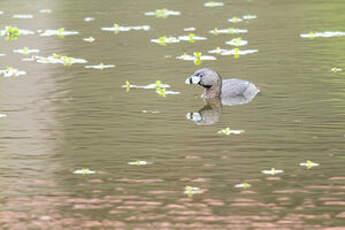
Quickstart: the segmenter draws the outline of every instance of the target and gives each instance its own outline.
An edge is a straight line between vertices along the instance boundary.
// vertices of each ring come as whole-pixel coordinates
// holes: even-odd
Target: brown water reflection
[[[344,187],[344,74],[329,71],[335,66],[342,67],[344,38],[301,39],[298,34],[312,31],[343,30],[345,24],[341,11],[345,6],[343,1],[320,2],[312,0],[307,2],[275,0],[261,1],[226,1],[224,7],[205,8],[201,1],[115,1],[105,0],[92,2],[43,0],[33,4],[22,0],[0,1],[0,26],[13,25],[30,30],[63,28],[80,31],[80,35],[62,38],[54,37],[24,36],[15,41],[0,40],[0,53],[7,53],[6,57],[0,57],[0,69],[10,65],[27,71],[28,75],[22,78],[0,78],[0,112],[9,115],[0,119],[0,187],[0,229],[9,229],[242,229],[344,229]],[[235,25],[249,30],[242,37],[249,41],[248,48],[259,49],[258,53],[234,59],[230,56],[217,56],[217,61],[202,63],[201,67],[209,67],[222,73],[223,78],[236,77],[252,81],[262,89],[262,94],[248,104],[231,107],[207,107],[200,98],[201,89],[185,87],[184,80],[197,68],[190,62],[175,60],[176,56],[197,51],[206,52],[235,37],[231,35],[210,35],[209,29],[230,27],[227,18],[249,14],[257,14],[258,19]],[[11,51],[26,46],[40,49],[42,57],[54,53],[88,59],[90,66],[98,63],[115,64],[115,68],[101,71],[85,69],[82,65],[65,66],[22,62],[21,56]],[[178,36],[184,34],[183,28],[195,26],[197,35],[209,37],[206,41],[171,44],[163,47],[150,43],[150,39],[166,35]],[[132,89],[128,92],[121,87],[127,80],[140,86],[160,80],[171,85],[180,95],[157,96],[154,90]],[[122,25],[150,25],[152,30],[121,32],[115,35],[99,29],[115,23]],[[163,8],[181,11],[181,15],[162,19],[144,16],[144,12]],[[208,125],[201,126],[185,118],[190,111],[201,113]],[[219,136],[217,131],[226,127],[246,130],[243,135]],[[199,187],[203,193],[190,196],[183,193],[185,186]],[[271,168],[283,169],[284,173],[272,176],[261,174],[261,170]],[[33,14],[35,19],[25,20],[13,19],[11,15],[19,13]],[[310,159],[321,165],[308,170],[298,164]],[[91,175],[72,174],[75,169],[88,168],[98,173]],[[139,166],[127,164],[138,159],[153,163]],[[245,189],[233,187],[241,183],[250,183],[252,187]],[[85,43],[81,38],[95,36],[95,43]],[[52,8],[52,14],[40,14],[39,9]],[[95,17],[95,21],[84,22],[84,17]]]

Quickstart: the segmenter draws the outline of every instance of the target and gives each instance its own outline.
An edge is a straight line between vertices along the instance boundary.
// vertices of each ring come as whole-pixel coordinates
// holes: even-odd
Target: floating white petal
[[[204,192],[200,189],[201,188],[189,186],[185,186],[185,189],[184,194],[188,194],[191,195],[196,194],[200,194]]]
[[[233,50],[226,51],[221,53],[221,55],[245,55],[255,53],[259,51],[256,49],[241,50],[237,49],[231,49]]]
[[[249,31],[246,29],[231,28],[225,29],[216,29],[218,28],[215,29],[208,32],[215,35],[222,34],[235,34],[246,33]]]
[[[217,48],[213,50],[209,50],[208,53],[214,54],[212,53],[219,54],[223,52],[230,51],[226,49],[222,49],[218,47]]]
[[[244,21],[243,20],[243,19],[236,17],[231,17],[233,18],[229,18],[228,21],[229,22],[236,23]]]
[[[247,188],[251,187],[251,184],[245,183],[241,184],[237,184],[233,187],[240,188]]]
[[[38,49],[31,49],[26,48],[22,49],[18,49],[12,51],[15,53],[26,54],[36,53],[38,53],[41,51]]]
[[[331,72],[340,72],[343,70],[340,68],[335,67],[331,69]]]
[[[180,12],[166,9],[157,9],[157,10],[149,12],[145,12],[145,15],[148,16],[156,16],[158,18],[165,18],[169,16],[177,16],[181,14]]]
[[[26,15],[17,14],[13,15],[13,18],[20,19],[32,19],[33,17],[33,15]]]
[[[102,27],[101,30],[108,31],[119,32],[135,30],[135,31],[140,30],[146,31],[150,30],[150,26],[148,25],[144,25],[140,26],[120,26],[106,27]]]
[[[178,39],[183,41],[198,40],[207,40],[207,39],[206,37],[196,36],[197,35],[193,36],[187,35],[181,35],[183,36],[179,36]]]
[[[152,44],[153,43],[164,44],[177,43],[181,41],[178,38],[174,37],[161,37],[157,39],[151,39]]]
[[[345,32],[336,31],[334,32],[327,31],[325,32],[313,32],[302,34],[300,34],[300,37],[304,38],[308,38],[325,37],[336,37],[345,36]]]
[[[246,15],[242,17],[243,19],[248,20],[256,19],[258,17],[255,15]]]
[[[150,162],[138,160],[139,161],[129,162],[127,163],[130,165],[140,165],[138,166],[142,165],[145,165],[152,164],[152,162]]]
[[[95,41],[95,38],[91,37],[87,37],[89,38],[83,38],[84,41],[91,43]]]
[[[184,54],[175,58],[178,59],[188,61],[194,61],[198,60],[198,57],[186,54]],[[213,56],[203,55],[200,58],[200,60],[216,60],[216,57]]]
[[[104,69],[109,68],[113,68],[116,66],[114,65],[108,65],[101,64],[97,65],[89,65],[84,67],[86,68],[101,69],[101,70]]]
[[[87,168],[83,168],[83,169],[76,170],[72,173],[77,174],[94,174],[97,172],[92,170],[91,170]]]
[[[234,46],[244,46],[248,44],[248,41],[247,40],[243,40],[239,38],[235,38],[231,40],[226,42],[226,44]]]
[[[224,3],[222,2],[216,2],[210,1],[212,2],[208,2],[204,3],[204,6],[207,7],[217,7],[224,6]]]
[[[48,14],[52,12],[52,10],[50,9],[42,9],[41,8],[40,13]]]
[[[84,20],[86,22],[94,21],[96,19],[92,17],[85,17]]]
[[[279,170],[274,168],[269,169],[271,170],[262,170],[261,172],[264,174],[274,175],[277,174],[285,172],[283,170]]]
[[[151,83],[153,84],[149,84],[144,86],[133,85],[129,85],[129,88],[134,88],[149,89],[155,89],[157,88],[157,84],[155,83]],[[160,87],[161,89],[166,88],[170,88],[170,85],[166,84],[160,84]],[[122,85],[122,88],[127,88],[127,85]]]
[[[310,168],[314,167],[319,166],[319,164],[308,160],[308,161],[301,163],[300,162],[300,166],[304,166],[308,168]]]
[[[5,114],[1,114],[0,112],[0,118],[6,118],[8,116]]]
[[[162,92],[158,90],[156,90],[157,95],[158,94],[162,94],[167,95],[169,94],[174,95],[180,94],[180,92],[176,91],[168,91],[170,90]]]
[[[0,57],[6,56],[6,54],[0,53]]]
[[[233,130],[228,127],[227,128],[219,130],[217,133],[220,134],[229,135],[234,134],[236,135],[241,134],[245,132],[244,130]]]
[[[3,75],[3,77],[17,77],[22,76],[27,74],[25,73],[27,72],[23,71],[10,67],[8,67],[8,68],[4,70],[0,70],[0,75]]]
[[[55,36],[53,35],[60,36],[65,36],[76,35],[80,33],[76,31],[72,31],[56,30],[45,30],[44,32],[39,35],[43,37],[46,36]]]
[[[83,59],[75,58],[64,56],[51,56],[45,57],[39,56],[35,56],[36,62],[41,63],[48,64],[46,63],[53,64],[60,64],[69,65],[77,63],[82,64],[87,63],[87,60]]]
[[[194,27],[187,27],[189,28],[184,28],[184,31],[188,32],[189,31],[194,31],[197,29]]]

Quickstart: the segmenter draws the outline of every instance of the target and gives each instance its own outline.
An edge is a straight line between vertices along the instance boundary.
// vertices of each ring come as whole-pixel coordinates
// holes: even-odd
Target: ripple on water
[[[33,15],[27,14],[16,14],[12,16],[13,18],[20,19],[32,19],[35,17]]]

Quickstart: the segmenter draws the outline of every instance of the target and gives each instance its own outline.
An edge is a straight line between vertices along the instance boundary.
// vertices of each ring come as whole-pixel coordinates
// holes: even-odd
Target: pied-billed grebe
[[[228,98],[243,97],[249,99],[254,98],[256,94],[260,92],[260,90],[256,88],[254,84],[248,81],[239,79],[229,79],[223,80],[217,72],[211,69],[207,68],[203,68],[194,72],[190,77],[186,79],[185,84],[197,84],[202,86],[206,89],[203,95],[202,93],[202,98],[208,99],[213,98],[222,98],[220,99]]]

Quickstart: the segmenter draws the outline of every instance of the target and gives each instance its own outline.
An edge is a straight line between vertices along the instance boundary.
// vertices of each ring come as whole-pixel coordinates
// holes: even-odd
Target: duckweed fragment
[[[91,170],[88,168],[81,168],[83,169],[76,170],[72,173],[77,174],[84,174],[82,175],[90,174],[94,174],[97,172],[92,170]]]

